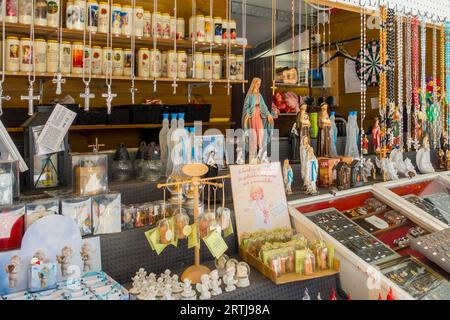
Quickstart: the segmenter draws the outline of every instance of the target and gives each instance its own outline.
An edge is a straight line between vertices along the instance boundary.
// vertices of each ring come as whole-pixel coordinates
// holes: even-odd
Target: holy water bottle
[[[169,114],[163,114],[162,128],[159,133],[159,141],[161,157],[161,169],[163,174],[167,173],[166,172],[166,169],[168,158],[167,133],[168,135],[169,127]]]
[[[359,158],[358,137],[359,133],[359,129],[357,123],[357,112],[350,112],[349,114],[347,126],[347,135],[346,144],[345,155],[349,157],[355,158]]]
[[[173,169],[173,158],[172,160],[173,152],[173,147],[172,136],[173,132],[177,129],[177,115],[175,114],[171,114],[171,123],[170,128],[167,132],[167,141],[166,145],[167,155],[166,175],[168,178],[171,174]]]

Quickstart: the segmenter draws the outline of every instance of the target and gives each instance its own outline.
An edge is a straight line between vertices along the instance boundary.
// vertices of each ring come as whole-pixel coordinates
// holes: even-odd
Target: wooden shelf
[[[208,82],[217,83],[228,83],[227,79],[212,80],[208,79],[199,79],[188,78],[184,79],[176,79],[177,82],[184,83],[210,83]],[[155,80],[158,82],[172,82],[175,80],[172,78],[164,78],[142,77],[136,77],[134,81],[152,82]],[[28,77],[28,72],[15,72],[5,71],[5,76],[12,77]],[[54,73],[36,73],[36,78],[45,78],[50,79],[54,78]],[[83,74],[63,74],[62,77],[72,79],[81,79]],[[124,81],[131,81],[130,76],[113,76],[113,80]],[[230,84],[237,84],[248,83],[248,80],[229,80]],[[104,80],[106,76],[104,75],[92,75],[92,80],[97,79]]]
[[[30,27],[29,25],[10,23],[6,23],[6,33],[10,36],[29,37],[30,31]],[[43,38],[57,40],[58,28],[35,26],[35,38]],[[72,41],[83,41],[83,31],[63,28],[63,40]],[[115,35],[112,40],[113,48],[118,47],[127,48],[131,47],[131,36]],[[136,37],[135,43],[137,49],[142,48],[153,48],[153,38],[149,37]],[[92,45],[106,46],[107,34],[103,33],[92,33]],[[157,39],[157,49],[168,50],[174,48],[174,41],[170,39]],[[181,50],[191,50],[192,46],[192,41],[188,40],[177,40],[177,48]],[[210,50],[210,43],[203,42],[203,43],[196,42],[196,51],[206,51]],[[213,44],[212,48],[214,52],[220,52],[224,53],[227,49],[226,45]],[[243,45],[232,44],[229,49],[234,52],[238,52],[243,50]],[[253,47],[247,44],[244,49],[250,49]],[[86,41],[87,41],[89,34],[87,31],[86,36]]]
[[[70,131],[94,130],[106,130],[127,129],[155,129],[163,127],[161,124],[127,124],[125,125],[75,125],[70,127]],[[202,125],[205,126],[210,126],[214,125],[221,126],[230,126],[235,124],[235,122],[229,121],[216,121],[218,122],[212,121],[214,122],[203,122]],[[19,127],[17,128],[7,128],[7,131],[11,133],[14,132],[23,132],[24,128]],[[194,126],[194,123],[186,123],[185,126],[187,127]]]

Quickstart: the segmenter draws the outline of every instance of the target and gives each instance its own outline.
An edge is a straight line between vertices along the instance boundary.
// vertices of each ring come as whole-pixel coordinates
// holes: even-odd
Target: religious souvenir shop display
[[[424,295],[434,289],[436,284],[440,285],[439,293],[427,295],[428,298],[437,299],[450,293],[450,284],[438,275],[441,270],[412,248],[412,243],[421,237],[431,233],[434,227],[423,218],[418,219],[407,206],[403,206],[402,202],[393,198],[376,188],[364,188],[357,191],[348,191],[335,197],[331,196],[302,203],[298,203],[297,209],[292,209],[293,220],[297,231],[306,234],[317,233],[317,227],[320,227],[320,235],[329,243],[335,247],[335,255],[346,263],[346,270],[341,270],[341,279],[344,291],[351,284],[351,277],[355,277],[360,272],[356,266],[363,262],[366,268],[380,267],[384,276],[394,282],[399,287],[393,287],[394,295],[400,299],[414,298],[419,299],[426,299]],[[406,259],[416,259],[412,257],[420,257],[420,265],[424,267],[416,276],[423,274],[428,277],[431,273],[433,281],[427,283],[427,287],[416,287],[401,277],[402,261]],[[352,295],[360,299],[367,299],[375,293],[373,288],[363,289],[362,287],[352,291]],[[381,277],[381,289],[386,288],[386,279]],[[371,273],[360,276],[371,281]],[[395,282],[393,273],[401,276]],[[417,267],[411,271],[413,275],[416,271]],[[391,269],[385,272],[386,265]],[[409,271],[405,269],[405,277]]]
[[[405,202],[413,206],[410,206],[412,214],[416,215],[422,219],[433,221],[438,224],[440,229],[450,226],[450,211],[449,207],[450,203],[450,195],[448,189],[450,182],[447,177],[435,174],[420,176],[413,182],[405,181],[392,182],[375,186],[384,192],[390,192],[398,196],[400,202]]]
[[[78,228],[73,220],[61,215],[48,215],[36,221],[28,228],[16,250],[0,252],[0,264],[5,267],[0,269],[0,296],[5,300],[128,300],[128,291],[105,273],[101,271],[101,256],[100,239],[97,237],[82,239]],[[74,268],[80,272],[73,273]]]
[[[448,272],[450,272],[450,254],[448,251],[448,247],[450,244],[450,227],[441,231],[437,232],[414,239],[411,243],[411,247],[425,256],[430,260],[438,265],[443,269]]]

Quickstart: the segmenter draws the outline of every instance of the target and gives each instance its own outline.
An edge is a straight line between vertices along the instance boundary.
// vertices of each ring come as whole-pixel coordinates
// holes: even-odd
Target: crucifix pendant
[[[213,92],[213,84],[211,80],[209,83],[209,92],[211,96]]]
[[[275,90],[276,92],[277,88],[275,84],[275,82],[273,79],[271,90],[272,88],[272,96],[276,95],[275,94]]]
[[[112,105],[112,101],[116,96],[117,98],[117,94],[111,92],[111,88],[109,85],[108,90],[108,92],[103,94],[102,93],[102,97],[106,98],[107,114],[111,114]]]
[[[89,111],[90,107],[90,100],[91,98],[95,98],[95,94],[91,93],[90,94],[90,90],[89,86],[86,86],[85,88],[85,92],[80,94],[80,97],[83,98],[84,98],[84,111]]]
[[[0,87],[0,115],[2,115],[3,114],[2,105],[3,104],[3,100],[8,101],[11,99],[10,96],[6,95],[7,96],[3,96],[3,88]]]
[[[173,87],[173,94],[176,94],[177,89],[178,85],[175,80],[174,80],[171,86]]]
[[[34,114],[34,100],[38,100],[40,99],[40,95],[38,95],[34,96],[34,90],[33,85],[30,85],[28,89],[28,95],[26,96],[21,96],[21,100],[28,100],[28,115],[30,116]]]
[[[153,82],[153,92],[156,93],[157,87],[157,82],[155,79]]]
[[[133,85],[130,89],[132,104],[135,104],[135,93],[139,90],[137,89],[136,89]]]
[[[53,85],[54,84],[56,84],[56,95],[61,95],[62,93],[62,84],[66,83],[66,79],[63,79],[61,73],[57,73],[56,76],[57,77],[52,80]]]

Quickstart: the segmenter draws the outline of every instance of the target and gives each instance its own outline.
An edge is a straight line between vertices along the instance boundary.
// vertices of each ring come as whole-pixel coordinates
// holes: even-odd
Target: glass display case
[[[406,179],[379,184],[375,188],[378,192],[394,199],[404,206],[404,208],[419,219],[426,221],[435,226],[436,231],[450,227],[450,179],[447,175],[435,174],[429,174],[417,177],[413,179]]]
[[[437,299],[450,294],[450,284],[447,279],[449,275],[418,252],[410,248],[410,243],[413,239],[435,231],[427,224],[410,216],[401,203],[389,197],[385,197],[373,187],[366,187],[337,193],[337,195],[325,195],[303,200],[290,202],[290,210],[294,225],[298,232],[308,235],[318,235],[336,248],[336,255],[341,261],[341,278],[343,289],[357,299],[375,299],[381,291],[384,296],[389,288],[393,288],[395,299]],[[423,268],[415,267],[407,272],[414,274],[418,272],[426,272],[425,276],[433,280],[432,288],[419,288],[401,277],[405,270],[400,273],[399,277],[393,276],[389,272],[400,268],[405,259],[413,259],[415,264],[420,264]],[[439,295],[425,295],[439,287]]]

